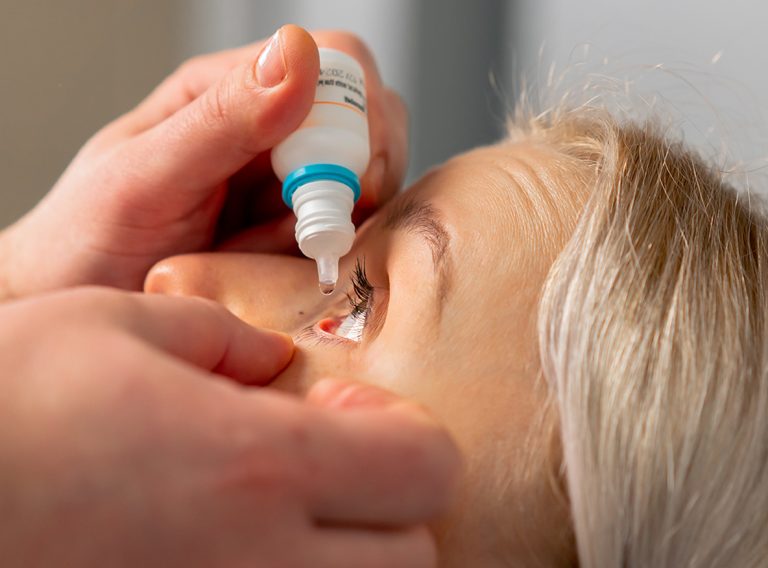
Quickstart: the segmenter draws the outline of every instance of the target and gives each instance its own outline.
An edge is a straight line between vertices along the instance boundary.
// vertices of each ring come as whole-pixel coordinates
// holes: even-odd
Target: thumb
[[[141,197],[151,200],[169,187],[188,207],[191,199],[205,200],[212,188],[240,169],[260,153],[273,147],[297,128],[310,110],[314,97],[319,70],[319,58],[316,44],[308,32],[297,26],[288,25],[279,29],[266,44],[257,58],[236,68],[191,103],[148,131],[130,141],[128,151],[131,155],[131,163],[142,164],[142,184],[134,184],[139,191],[152,193]],[[164,191],[163,200],[166,207],[169,196]]]

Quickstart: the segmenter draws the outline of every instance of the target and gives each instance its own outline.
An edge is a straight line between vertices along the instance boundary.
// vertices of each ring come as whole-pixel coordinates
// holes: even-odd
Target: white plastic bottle
[[[271,158],[274,171],[283,182],[283,200],[294,212],[297,218],[295,236],[301,252],[316,261],[321,292],[328,295],[334,290],[338,277],[338,261],[350,250],[354,240],[355,228],[351,220],[351,212],[360,192],[359,178],[367,168],[370,152],[364,74],[361,65],[351,56],[338,50],[319,48],[320,71],[314,104],[308,115],[297,130],[272,150]]]

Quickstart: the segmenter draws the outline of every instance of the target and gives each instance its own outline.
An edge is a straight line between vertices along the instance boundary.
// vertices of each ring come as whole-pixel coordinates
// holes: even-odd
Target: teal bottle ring
[[[347,186],[352,190],[355,204],[360,196],[360,184],[358,176],[351,170],[345,167],[335,164],[312,164],[297,169],[291,172],[286,178],[283,183],[282,190],[282,199],[289,208],[293,208],[292,201],[293,195],[297,189],[301,186],[314,181],[326,180],[337,181]]]

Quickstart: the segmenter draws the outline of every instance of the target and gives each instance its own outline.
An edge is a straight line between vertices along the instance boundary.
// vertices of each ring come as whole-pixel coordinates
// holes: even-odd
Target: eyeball
[[[345,316],[322,319],[317,326],[322,332],[340,337],[351,341],[360,342],[362,338],[366,320],[366,313],[357,313],[353,312]]]
[[[341,322],[335,332],[335,334],[346,339],[358,342],[362,341],[363,332],[365,328],[366,314],[364,313],[354,314],[356,313],[349,313]]]

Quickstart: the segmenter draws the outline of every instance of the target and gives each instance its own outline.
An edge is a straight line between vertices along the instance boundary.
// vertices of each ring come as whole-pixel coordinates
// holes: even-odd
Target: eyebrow
[[[440,315],[452,283],[452,264],[448,252],[450,248],[450,235],[435,209],[430,203],[412,198],[406,198],[395,205],[387,215],[384,226],[393,231],[400,230],[415,234],[423,238],[430,247],[434,270],[438,280],[437,291],[437,298]]]

